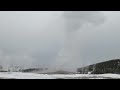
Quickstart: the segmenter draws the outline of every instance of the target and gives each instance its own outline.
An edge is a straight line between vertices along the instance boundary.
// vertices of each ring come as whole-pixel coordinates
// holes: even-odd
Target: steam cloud
[[[69,12],[64,12],[63,17],[65,19],[66,29],[68,32],[71,31],[75,31],[81,28],[83,24],[90,23],[96,25],[98,25],[104,23],[105,19],[103,14],[101,12],[95,11],[67,11]]]
[[[65,39],[66,38],[64,43],[64,47],[59,53],[57,59],[57,65],[61,67],[58,68],[57,66],[57,69],[63,69],[72,70],[73,66],[75,67],[77,66],[73,65],[72,61],[76,62],[75,61],[76,59],[78,60],[79,58],[80,64],[82,64],[82,60],[80,60],[80,50],[78,49],[80,44],[77,44],[80,42],[78,42],[76,37],[77,33],[77,31],[81,29],[82,31],[82,27],[87,24],[88,24],[92,25],[97,26],[104,23],[105,21],[105,17],[102,12],[94,11],[65,11],[62,16],[62,17],[64,20],[65,28],[64,26],[65,30],[65,37],[66,35]],[[66,65],[71,64],[68,66]],[[69,63],[70,62],[72,63]]]
[[[20,66],[24,68],[33,67],[34,61],[33,63],[34,59],[28,54],[30,53],[24,52],[20,53],[16,52],[17,53],[11,53],[7,52],[7,54],[5,50],[0,49],[0,65],[2,65],[5,70],[8,70],[9,67],[14,66]]]
[[[57,22],[54,23],[53,21],[50,21],[50,28],[49,26],[45,26],[49,28],[47,30],[46,28],[43,33],[39,32],[38,33],[39,29],[38,30],[35,28],[40,28],[36,26],[41,23],[35,21],[39,21],[39,19],[38,18],[34,19],[30,19],[33,17],[30,17],[28,18],[27,14],[26,17],[22,17],[22,18],[26,18],[24,22],[26,22],[25,23],[21,25],[21,23],[17,21],[23,21],[23,19],[19,19],[17,16],[24,16],[24,14],[18,15],[17,14],[15,18],[13,18],[13,23],[8,26],[10,26],[9,29],[5,27],[3,27],[7,30],[2,29],[4,30],[1,29],[1,35],[0,33],[1,38],[0,41],[6,44],[1,44],[0,51],[0,65],[2,65],[6,68],[7,68],[12,65],[24,66],[29,67],[35,66],[38,64],[43,65],[44,61],[46,64],[46,59],[48,64],[52,63],[53,68],[57,67],[57,69],[67,69],[71,70],[78,65],[79,65],[79,63],[77,62],[77,64],[73,62],[80,61],[80,65],[83,64],[81,57],[80,50],[79,48],[80,42],[77,41],[78,37],[75,37],[78,35],[77,31],[82,30],[80,31],[84,30],[81,28],[85,26],[84,25],[88,24],[92,25],[97,26],[104,23],[105,19],[103,13],[96,11],[67,11],[63,12],[61,17],[55,17],[58,19],[56,20],[54,15],[51,19],[53,19],[54,18]],[[54,62],[54,58],[52,62],[50,58],[45,59],[41,57],[41,52],[45,51],[46,47],[52,47],[46,55],[48,54],[52,55],[51,52],[54,48],[54,46],[52,44],[50,45],[52,38],[56,38],[56,37],[60,36],[60,39],[54,40],[57,41],[61,40],[62,41],[64,39],[61,39],[62,35],[64,36],[63,33],[64,30],[65,35],[64,48],[58,53],[57,58]],[[9,24],[11,20],[11,16],[10,15],[8,22],[7,20],[7,24]],[[27,25],[26,23],[27,19],[28,20],[32,21],[28,23]],[[25,48],[29,50],[21,50],[21,48]],[[2,48],[6,48],[6,50],[2,50]],[[49,24],[47,20],[45,23]],[[63,22],[58,22],[59,21],[60,21],[63,20]],[[18,22],[15,24],[14,20],[15,21]],[[3,24],[2,26],[7,26]],[[45,29],[43,28],[41,27],[40,29]],[[32,31],[34,30],[35,32],[33,33]],[[11,44],[10,41],[14,43]],[[13,13],[12,18],[14,14],[15,13]],[[33,22],[34,20],[36,23],[35,23]],[[45,19],[48,20],[48,19],[49,18]],[[44,24],[40,25],[43,26],[43,25]],[[19,47],[20,49],[20,50],[18,49]],[[34,14],[37,15],[39,14]],[[30,34],[27,33],[29,32]],[[55,52],[55,54],[54,57],[56,54]],[[42,63],[37,63],[40,62]],[[13,29],[12,27],[13,25]],[[58,34],[59,32],[59,36]],[[22,46],[21,44],[22,42]],[[42,50],[41,48],[42,46]]]

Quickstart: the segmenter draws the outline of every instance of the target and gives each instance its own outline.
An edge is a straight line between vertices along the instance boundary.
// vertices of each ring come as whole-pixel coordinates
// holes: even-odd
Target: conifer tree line
[[[78,73],[83,74],[88,74],[90,72],[92,74],[102,74],[111,73],[116,74],[120,74],[120,59],[114,59],[116,60],[112,60],[108,61],[95,64],[87,66],[88,67],[78,68],[77,71]]]

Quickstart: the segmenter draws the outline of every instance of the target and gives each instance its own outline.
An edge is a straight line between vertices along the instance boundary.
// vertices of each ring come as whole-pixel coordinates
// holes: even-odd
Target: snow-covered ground
[[[67,75],[61,74],[42,74],[28,73],[13,72],[0,72],[0,78],[3,79],[120,79],[120,75],[116,74],[107,74],[95,75],[81,74],[65,74]]]

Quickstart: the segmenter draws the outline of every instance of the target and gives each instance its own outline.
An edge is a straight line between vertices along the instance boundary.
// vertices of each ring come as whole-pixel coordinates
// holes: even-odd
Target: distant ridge
[[[77,71],[78,73],[83,74],[90,74],[88,73],[93,74],[105,74],[109,73],[116,74],[120,74],[120,59],[113,59],[115,60],[111,60],[99,63],[87,66],[82,68],[78,68]]]

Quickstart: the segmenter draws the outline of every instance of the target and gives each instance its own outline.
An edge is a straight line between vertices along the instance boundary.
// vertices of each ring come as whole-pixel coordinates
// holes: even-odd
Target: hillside
[[[104,74],[109,73],[116,74],[120,74],[120,59],[114,59],[116,60],[112,60],[99,63],[87,66],[82,68],[78,68],[77,71],[78,73],[83,74],[89,74],[87,73],[96,74]]]

